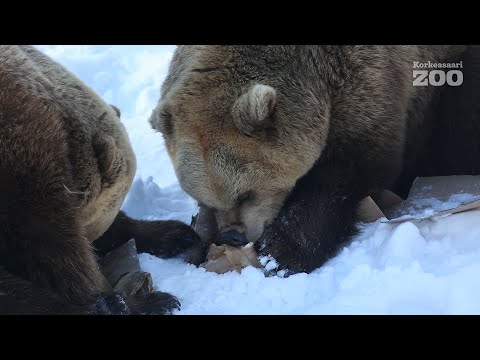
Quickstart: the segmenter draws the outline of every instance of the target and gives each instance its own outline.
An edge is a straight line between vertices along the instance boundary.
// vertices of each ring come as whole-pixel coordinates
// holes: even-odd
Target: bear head
[[[179,46],[174,54],[167,77],[162,85],[161,98],[150,119],[151,126],[163,134],[167,150],[182,188],[201,204],[213,210],[216,216],[220,235],[229,234],[237,242],[244,243],[257,240],[261,235],[265,226],[275,218],[297,181],[314,165],[326,143],[330,105],[327,91],[318,91],[318,87],[326,86],[320,81],[310,81],[311,73],[298,71],[302,66],[302,59],[295,55],[295,46]]]

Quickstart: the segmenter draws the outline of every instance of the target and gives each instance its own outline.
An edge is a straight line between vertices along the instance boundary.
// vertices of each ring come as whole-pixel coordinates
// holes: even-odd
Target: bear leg
[[[200,243],[200,238],[191,227],[179,221],[167,220],[169,221],[150,221],[136,220],[129,217],[122,211],[120,211],[114,222],[106,232],[98,239],[93,244],[96,250],[97,255],[102,256],[131,239],[135,238],[138,252],[145,252],[162,257],[167,258],[176,256],[188,248]]]
[[[263,234],[255,244],[259,256],[271,256],[278,264],[277,270],[287,270],[289,274],[304,272],[310,272],[324,264],[328,260],[338,251],[340,247],[356,233],[355,221],[356,213],[360,202],[367,193],[366,187],[362,186],[359,180],[359,176],[352,176],[348,166],[336,168],[323,167],[317,165],[311,172],[298,181],[294,189],[287,199],[279,214],[265,229]]]
[[[88,306],[80,306],[67,302],[65,298],[43,287],[40,287],[31,282],[12,274],[0,266],[0,314],[19,315],[64,314],[87,314],[93,312],[94,308],[93,303]]]

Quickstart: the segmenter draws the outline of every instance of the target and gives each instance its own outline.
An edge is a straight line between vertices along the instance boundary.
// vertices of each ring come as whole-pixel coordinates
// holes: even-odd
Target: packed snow
[[[441,201],[437,199],[433,198],[427,199],[415,199],[412,203],[413,207],[409,208],[409,212],[413,215],[416,216],[420,215],[417,210],[422,210],[422,211],[426,208],[433,213],[441,212],[441,211],[453,209],[457,207],[462,204],[473,202],[479,200],[479,195],[461,193],[463,194],[453,194],[445,201]]]
[[[480,288],[477,284],[480,276],[480,209],[435,219],[408,221],[400,224],[382,223],[380,218],[374,223],[364,225],[360,234],[334,258],[311,274],[297,274],[285,278],[279,275],[267,277],[261,270],[249,266],[240,273],[232,272],[221,275],[210,273],[178,259],[161,259],[148,254],[140,254],[141,267],[152,274],[155,288],[176,295],[183,305],[175,314],[473,314],[480,314]],[[197,211],[196,203],[184,193],[179,186],[164,147],[161,135],[152,131],[147,120],[159,96],[160,85],[166,73],[174,47],[170,46],[48,46],[38,47],[69,68],[109,102],[118,106],[122,111],[122,119],[128,131],[138,159],[138,173],[123,207],[130,216],[143,219],[178,219],[188,223]],[[454,198],[452,202],[463,200]]]
[[[437,214],[447,210],[452,210],[460,207],[480,200],[480,195],[477,194],[461,193],[449,195],[449,198],[443,201],[433,197],[415,198],[407,199],[409,206],[405,206],[398,209],[390,214],[390,219],[394,218],[397,223],[400,220],[424,219],[433,216],[444,216]]]

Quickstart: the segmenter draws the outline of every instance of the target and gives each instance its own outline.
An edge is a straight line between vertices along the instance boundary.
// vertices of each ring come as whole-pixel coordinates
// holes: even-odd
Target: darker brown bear
[[[0,314],[165,314],[180,305],[172,295],[159,292],[128,299],[114,293],[102,274],[96,261],[94,250],[105,253],[135,236],[138,250],[166,256],[175,255],[198,238],[191,228],[179,222],[145,222],[132,220],[119,210],[135,174],[136,162],[128,137],[118,116],[119,112],[106,104],[87,86],[60,65],[30,46],[0,46]]]

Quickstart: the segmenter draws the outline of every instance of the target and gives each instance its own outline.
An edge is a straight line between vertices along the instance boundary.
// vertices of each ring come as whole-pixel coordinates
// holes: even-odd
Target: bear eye
[[[255,196],[255,194],[254,192],[250,190],[240,195],[237,199],[237,204],[240,205],[253,200]]]
[[[243,135],[250,138],[253,138],[254,136],[246,132],[242,132]]]

